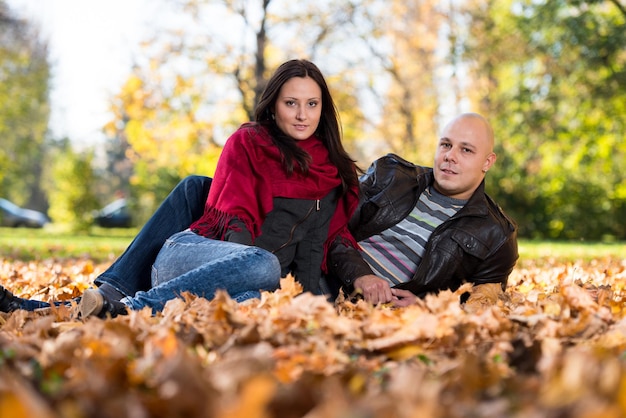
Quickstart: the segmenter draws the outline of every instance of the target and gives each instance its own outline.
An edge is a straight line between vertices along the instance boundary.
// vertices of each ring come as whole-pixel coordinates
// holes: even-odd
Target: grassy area
[[[0,257],[27,260],[50,258],[88,257],[96,261],[103,261],[110,260],[121,254],[137,233],[137,229],[111,229],[93,228],[89,233],[81,234],[75,234],[47,228],[41,230],[0,228]],[[560,242],[519,240],[520,261],[553,258],[566,261],[599,259],[609,257],[626,259],[626,242],[612,243]]]
[[[593,259],[616,258],[626,259],[626,242],[604,243],[594,243],[581,241],[571,242],[536,241],[520,240],[519,245],[520,263],[525,260],[552,259],[567,261],[572,261],[581,260],[588,261]]]
[[[106,229],[93,227],[88,233],[79,234],[55,230],[51,228],[45,228],[40,230],[23,228],[0,228],[0,257],[12,259],[29,260],[52,258],[89,258],[97,262],[102,262],[113,259],[122,253],[137,233],[137,229]]]

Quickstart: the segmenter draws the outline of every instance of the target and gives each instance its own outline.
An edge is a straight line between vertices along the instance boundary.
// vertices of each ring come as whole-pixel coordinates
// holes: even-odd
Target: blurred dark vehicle
[[[20,227],[41,228],[51,221],[44,213],[34,210],[22,208],[11,202],[0,197],[0,226],[9,227]]]
[[[132,216],[130,213],[126,199],[121,198],[114,201],[107,205],[95,214],[94,219],[95,222],[98,226],[106,228],[127,228],[132,226]]]

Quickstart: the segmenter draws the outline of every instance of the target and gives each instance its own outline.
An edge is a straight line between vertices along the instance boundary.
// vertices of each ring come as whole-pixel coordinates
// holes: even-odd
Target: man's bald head
[[[439,140],[434,163],[435,188],[444,195],[463,200],[469,198],[484,179],[485,174],[496,161],[496,156],[493,151],[494,139],[493,129],[485,118],[475,113],[464,113],[454,118],[444,129]]]

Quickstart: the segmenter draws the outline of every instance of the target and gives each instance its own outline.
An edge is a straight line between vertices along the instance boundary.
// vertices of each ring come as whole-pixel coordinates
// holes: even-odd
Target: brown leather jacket
[[[456,290],[464,281],[476,284],[500,283],[504,291],[509,276],[518,258],[517,239],[517,226],[484,191],[484,180],[462,209],[435,229],[428,240],[421,263],[410,281],[395,287],[409,290],[421,298],[428,293],[446,289]],[[374,162],[360,180],[361,186],[360,203],[348,226],[357,242],[379,233],[403,220],[416,204],[421,194],[434,180],[432,168],[417,166],[393,154],[388,154]],[[328,260],[329,275],[327,279],[331,289],[341,286],[350,291],[356,278],[373,273],[358,251],[337,240],[331,247]]]

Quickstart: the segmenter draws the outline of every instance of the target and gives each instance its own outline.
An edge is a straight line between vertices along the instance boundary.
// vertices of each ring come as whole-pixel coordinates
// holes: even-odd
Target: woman
[[[225,289],[237,302],[259,296],[262,290],[276,290],[280,277],[290,273],[301,282],[306,292],[320,293],[319,284],[329,244],[338,236],[356,247],[356,243],[348,231],[347,222],[358,202],[358,181],[355,165],[342,146],[337,112],[323,75],[313,63],[305,60],[291,60],[281,65],[269,80],[256,108],[255,121],[242,125],[228,140],[222,152],[206,203],[204,215],[187,229],[171,236],[163,246],[153,265],[152,288],[117,301],[96,289],[86,290],[80,303],[81,316],[114,316],[130,309],[151,308],[155,311],[161,310],[167,301],[187,292],[211,299],[217,289]]]

